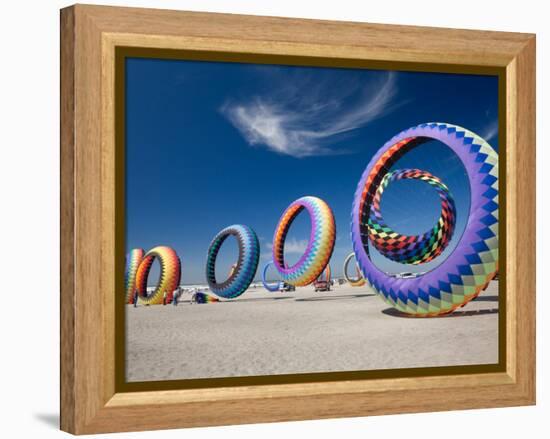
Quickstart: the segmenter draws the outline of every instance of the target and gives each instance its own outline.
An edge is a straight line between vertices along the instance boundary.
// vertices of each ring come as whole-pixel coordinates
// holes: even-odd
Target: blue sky
[[[340,275],[344,258],[351,251],[350,232],[350,215],[353,196],[361,174],[375,152],[390,138],[401,130],[423,122],[438,121],[461,125],[483,136],[498,152],[498,77],[488,76],[342,69],[128,58],[126,64],[126,249],[139,247],[147,250],[157,245],[167,245],[174,248],[182,260],[182,283],[205,283],[205,258],[210,241],[219,230],[231,224],[247,224],[258,233],[262,253],[257,276],[270,257],[273,232],[281,214],[292,201],[304,195],[313,195],[324,199],[334,211],[337,228],[337,239],[331,263],[334,274]],[[375,262],[386,271],[425,271],[439,264],[454,247],[464,228],[469,206],[469,189],[465,172],[458,158],[442,143],[430,142],[413,151],[398,162],[394,168],[412,167],[430,171],[446,183],[454,197],[458,213],[455,235],[447,251],[434,261],[415,268],[391,262],[375,254]],[[419,181],[396,181],[385,190],[382,200],[382,212],[388,224],[401,233],[421,233],[432,227],[439,216],[440,204],[435,190]],[[309,233],[309,218],[302,212],[294,223],[287,238],[285,253],[290,264],[297,261],[305,247]],[[218,260],[217,277],[222,280],[237,257],[236,241],[228,239],[222,248]],[[154,284],[159,274],[156,266],[148,283]]]

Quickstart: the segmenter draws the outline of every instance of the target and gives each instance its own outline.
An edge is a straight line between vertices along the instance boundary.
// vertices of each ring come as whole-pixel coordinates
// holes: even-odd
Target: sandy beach
[[[183,294],[179,305],[127,307],[127,381],[141,381],[341,371],[498,363],[498,281],[493,281],[477,299],[448,316],[433,318],[407,318],[397,314],[367,287],[334,286],[330,292],[314,292],[313,287],[298,288],[295,292],[270,293],[262,288],[250,289],[236,300],[198,305],[189,303],[191,295]]]

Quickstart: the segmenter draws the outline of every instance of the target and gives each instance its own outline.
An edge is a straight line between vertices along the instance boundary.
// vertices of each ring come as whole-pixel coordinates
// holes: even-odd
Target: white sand
[[[198,305],[189,305],[190,295],[182,295],[180,305],[127,307],[127,381],[139,381],[341,371],[498,363],[498,282],[493,282],[477,299],[449,316],[434,318],[406,318],[399,316],[367,287],[334,286],[332,291],[315,293],[311,287],[299,288],[294,293],[270,293],[262,288],[251,290],[231,301]]]

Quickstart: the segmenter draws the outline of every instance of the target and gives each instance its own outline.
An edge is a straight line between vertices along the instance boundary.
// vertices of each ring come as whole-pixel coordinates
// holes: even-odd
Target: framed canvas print
[[[534,404],[535,396],[535,36],[522,34],[77,5],[61,10],[61,429],[76,434]]]

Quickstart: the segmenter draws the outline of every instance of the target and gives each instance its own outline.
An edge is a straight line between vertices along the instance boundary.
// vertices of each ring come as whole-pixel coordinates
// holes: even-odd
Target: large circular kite
[[[451,312],[476,297],[494,277],[498,269],[498,156],[494,150],[485,140],[465,128],[444,123],[426,123],[403,131],[388,141],[374,156],[364,171],[356,191],[352,211],[351,234],[354,252],[361,271],[371,285],[385,301],[400,311],[417,316],[432,316]],[[467,173],[470,185],[470,208],[466,227],[455,248],[445,261],[430,271],[414,278],[397,278],[382,271],[374,264],[369,254],[369,242],[371,234],[369,221],[372,217],[372,206],[379,187],[393,165],[407,152],[431,140],[437,140],[448,146],[461,160]]]
[[[446,185],[438,178],[428,172],[415,169],[405,169],[388,172],[383,178],[372,200],[371,213],[368,219],[368,231],[370,241],[383,256],[396,262],[407,264],[419,264],[431,261],[442,253],[450,241],[455,228],[456,216],[455,203]],[[403,235],[396,232],[384,222],[380,209],[380,200],[385,188],[392,182],[402,179],[416,179],[426,182],[436,189],[441,201],[441,215],[436,225],[423,234],[414,236]]]
[[[351,287],[359,287],[365,285],[366,282],[360,271],[359,267],[357,263],[355,263],[356,273],[356,278],[354,279],[349,276],[348,271],[348,266],[352,259],[355,259],[355,253],[351,252],[344,261],[343,272],[344,277]]]
[[[148,251],[139,265],[136,275],[136,284],[139,295],[139,301],[145,304],[162,304],[165,291],[167,295],[167,301],[171,300],[173,292],[179,285],[181,277],[181,263],[179,258],[175,251],[171,248],[166,246],[158,246]],[[155,258],[158,258],[161,267],[159,281],[155,289],[151,294],[147,294],[147,282],[150,271]]]
[[[329,206],[321,199],[311,196],[307,196],[294,201],[283,213],[276,228],[273,241],[273,261],[278,272],[286,283],[296,286],[305,286],[316,280],[325,268],[329,261],[334,247],[336,228],[333,213]],[[286,236],[291,225],[300,212],[305,209],[311,218],[311,234],[306,250],[297,263],[290,267],[286,267],[284,259],[284,245]]]
[[[134,300],[134,294],[136,290],[136,273],[139,266],[143,258],[144,254],[144,250],[139,248],[137,249],[132,249],[127,255],[126,259],[125,282],[126,299],[126,303],[132,304]]]
[[[208,284],[212,292],[221,297],[226,298],[235,298],[247,290],[255,275],[259,259],[259,242],[255,232],[250,227],[243,225],[233,225],[224,229],[217,234],[212,241],[208,250],[206,266],[206,276]],[[217,283],[215,273],[215,266],[218,253],[224,241],[231,235],[235,236],[238,242],[239,254],[236,268],[231,273],[229,277],[221,283]]]
[[[272,284],[268,283],[266,278],[267,276],[267,271],[269,267],[269,266],[274,265],[273,261],[269,261],[264,267],[262,271],[262,283],[264,287],[265,288],[269,291],[271,292],[275,292],[279,291],[279,287],[280,283],[278,282],[270,283]]]
[[[331,280],[331,269],[330,264],[329,262],[326,266],[324,271],[318,276],[317,280],[319,281],[323,281],[330,282]]]

